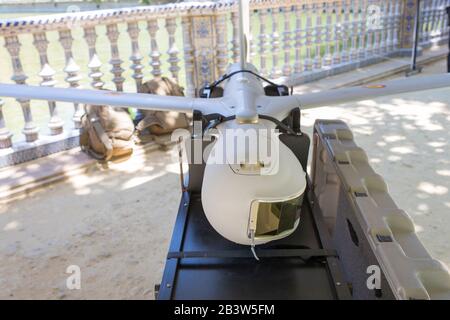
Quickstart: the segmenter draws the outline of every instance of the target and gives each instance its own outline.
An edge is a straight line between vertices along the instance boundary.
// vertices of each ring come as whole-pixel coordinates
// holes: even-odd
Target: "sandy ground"
[[[107,170],[98,168],[85,175],[80,175],[64,183],[59,183],[37,192],[25,199],[0,208],[0,298],[42,299],[81,298],[97,299],[142,298],[152,299],[154,295],[154,285],[160,281],[180,197],[178,169],[168,152],[156,151],[114,166]],[[66,268],[70,265],[79,265],[81,272],[81,290],[66,290]]]
[[[111,167],[107,170],[100,168],[37,192],[26,198],[0,207],[0,298],[73,299],[154,298],[153,286],[160,281],[180,195],[179,188],[178,168],[169,152],[157,151]],[[345,120],[353,130],[357,143],[366,150],[376,171],[383,175],[389,186],[391,194],[401,208],[405,209],[415,221],[420,238],[433,255],[450,265],[450,157],[449,149],[450,103],[448,90],[435,90],[424,93],[415,93],[395,97],[361,102],[354,105],[310,110],[303,113],[303,126],[309,133],[316,118],[337,118]],[[77,264],[81,269],[81,290],[66,290],[66,267]],[[446,68],[443,61],[426,67],[424,74],[442,72]],[[298,89],[302,91],[319,89],[313,84]]]

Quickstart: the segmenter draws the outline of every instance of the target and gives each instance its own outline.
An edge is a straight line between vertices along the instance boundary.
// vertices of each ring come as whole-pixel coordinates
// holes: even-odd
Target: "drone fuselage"
[[[306,188],[306,175],[299,161],[291,150],[280,141],[276,123],[259,117],[260,112],[269,107],[271,97],[266,97],[260,78],[250,73],[241,72],[234,75],[225,82],[223,100],[235,114],[235,118],[219,124],[215,133],[216,138],[207,156],[202,188],[202,202],[206,217],[214,229],[224,237],[239,244],[250,245],[261,244],[288,236],[296,229],[299,223],[299,216],[293,219],[292,214],[283,212],[284,203],[297,199],[299,203]],[[230,66],[228,74],[241,70],[240,66],[236,64]],[[282,228],[284,215],[291,219],[289,227]],[[247,70],[258,72],[254,66],[247,64]]]

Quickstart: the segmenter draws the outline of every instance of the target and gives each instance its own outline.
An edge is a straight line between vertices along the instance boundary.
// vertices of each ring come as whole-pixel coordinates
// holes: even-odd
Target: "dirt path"
[[[52,186],[36,193],[25,199],[0,208],[0,298],[42,299],[81,298],[97,299],[140,298],[153,299],[153,285],[161,280],[163,264],[171,234],[180,195],[177,167],[171,164],[171,156],[168,152],[156,151],[138,159],[115,166],[108,170],[98,170]],[[66,290],[66,268],[70,265],[78,265],[81,270],[82,290]]]

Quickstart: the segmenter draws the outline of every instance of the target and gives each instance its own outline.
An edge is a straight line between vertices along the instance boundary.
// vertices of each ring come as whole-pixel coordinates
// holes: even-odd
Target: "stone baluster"
[[[437,30],[439,15],[439,0],[433,0],[433,5],[432,3],[433,8],[432,21],[432,28],[431,26],[432,33],[431,37],[434,39],[437,35]]]
[[[249,38],[250,36],[249,43],[249,48],[250,52],[249,53],[249,57],[250,61],[255,61],[255,59],[258,53],[258,47],[256,37],[254,37],[253,33],[253,29],[257,26],[250,23],[249,28],[250,33]]]
[[[396,0],[388,0],[387,4],[386,5],[386,26],[385,24],[386,29],[385,48],[385,53],[389,53],[393,51],[393,15],[394,1]]]
[[[326,40],[325,54],[323,60],[323,65],[326,67],[330,67],[332,63],[332,56],[331,52],[332,38],[333,27],[332,16],[332,10],[333,10],[331,2],[327,2],[325,7],[326,11],[326,24],[325,28],[326,36],[325,42]]]
[[[269,35],[266,32],[267,13],[267,9],[262,8],[264,9],[259,10],[259,18],[260,32],[259,37],[260,59],[260,71],[262,75],[266,76],[268,75],[267,62],[267,55],[270,45],[269,39],[270,39]]]
[[[447,23],[448,17],[448,16],[446,13],[446,7],[450,5],[449,1],[447,0],[443,0],[441,6],[440,13],[441,17],[440,21],[441,21],[440,34],[441,40],[443,37],[447,37],[449,36],[445,34],[448,29]]]
[[[316,17],[315,34],[315,51],[314,68],[317,69],[321,69],[322,67],[322,58],[321,54],[322,40],[322,8],[321,8],[319,3],[315,4],[314,5],[315,13]]]
[[[186,83],[186,96],[191,97],[195,97],[195,89],[194,74],[195,66],[194,61],[194,57],[193,53],[194,51],[192,39],[192,23],[190,17],[182,17],[182,21],[181,21],[183,33],[183,40],[184,60]]]
[[[39,75],[42,79],[41,85],[45,87],[52,87],[57,83],[53,79],[55,72],[50,66],[48,60],[47,52],[48,46],[48,41],[45,32],[33,33],[34,40],[33,44],[37,49],[39,53],[40,58],[41,70]],[[50,135],[57,135],[63,133],[63,126],[64,122],[60,118],[57,110],[55,101],[48,101],[49,110],[50,116],[50,120],[48,126],[50,130]]]
[[[358,60],[358,52],[357,47],[359,22],[358,17],[358,12],[359,8],[357,2],[358,4],[358,0],[352,0],[350,6],[351,9],[352,7],[352,16],[350,28],[351,30],[351,42],[350,57],[350,61],[354,62]]]
[[[169,71],[170,71],[173,78],[178,81],[178,74],[180,69],[178,65],[179,61],[178,56],[179,51],[176,44],[175,38],[176,26],[177,26],[176,22],[176,18],[166,18],[166,25],[165,25],[169,35],[169,48],[167,52],[169,57],[168,60],[170,66],[169,67]]]
[[[64,71],[67,75],[65,80],[71,88],[75,88],[79,87],[79,81],[81,80],[81,76],[78,74],[80,69],[73,58],[72,47],[73,40],[71,30],[67,29],[68,30],[59,30],[59,40],[64,50],[65,55],[66,65]],[[84,111],[80,104],[74,102],[74,107],[75,111],[73,116],[74,128],[79,130],[81,123],[81,118],[84,113]]]
[[[227,46],[228,44],[226,28],[226,21],[227,17],[226,14],[218,14],[215,21],[216,35],[216,60],[217,64],[218,74],[221,75],[225,74],[228,63],[228,50]]]
[[[426,20],[425,15],[426,17],[426,6],[424,3],[424,1],[421,1],[420,8],[419,27],[418,32],[419,32],[418,36],[419,46],[423,43],[425,36]]]
[[[312,55],[312,4],[308,3],[305,4],[306,25],[306,52],[305,63],[304,68],[305,66],[305,71],[311,71],[313,66]]]
[[[430,30],[429,26],[430,22],[430,16],[431,10],[430,6],[431,0],[426,0],[428,1],[422,1],[422,6],[421,10],[422,14],[421,21],[421,34],[420,39],[422,43],[428,43],[429,39],[429,35]]]
[[[375,21],[373,21],[369,20],[373,13],[368,11],[371,9],[369,5],[372,3],[368,0],[367,2],[368,6],[366,10],[366,32],[367,36],[366,41],[366,57],[370,57],[374,54],[373,48],[374,50],[373,44],[374,34],[374,30],[376,27]]]
[[[233,34],[233,38],[231,42],[232,46],[232,60],[234,63],[239,62],[240,55],[240,51],[239,26],[239,14],[236,10],[231,13],[231,18]]]
[[[335,42],[333,60],[333,64],[340,64],[341,62],[340,46],[341,38],[341,24],[340,26],[341,18],[341,9],[338,1],[334,1],[333,4],[334,4],[335,14]]]
[[[433,31],[433,27],[434,9],[434,0],[427,0],[429,1],[428,6],[428,13],[427,32],[427,42],[430,42],[432,39]]]
[[[424,42],[429,44],[431,32],[431,12],[432,8],[431,7],[432,2],[433,1],[429,0],[423,3],[423,11],[425,12],[423,29],[424,34],[422,40]]]
[[[375,56],[379,56],[381,52],[381,36],[382,24],[383,16],[381,15],[378,20],[376,25],[374,25],[373,32],[373,37],[372,52]],[[372,14],[382,14],[382,10],[381,8],[382,4],[377,2],[376,6],[381,9],[379,9],[380,11]]]
[[[380,40],[380,54],[385,55],[388,51],[387,42],[389,27],[389,18],[390,20],[389,13],[389,0],[381,3],[382,21],[382,26]]]
[[[393,27],[393,40],[392,47],[393,45],[393,50],[396,50],[399,46],[399,36],[401,19],[400,10],[400,0],[395,0],[394,5],[394,13],[393,22],[394,20]]]
[[[283,7],[284,19],[283,43],[284,57],[284,64],[282,70],[283,76],[290,76],[292,72],[291,62],[290,64],[291,58],[290,56],[291,52],[291,32],[290,21],[291,7]]]
[[[56,107],[56,103],[53,101],[49,101],[48,103],[50,114],[50,120],[48,126],[50,130],[51,135],[57,135],[63,133],[63,121],[59,118]],[[42,79],[41,86],[46,87],[52,87],[57,83],[53,78],[56,72],[51,68],[49,64],[45,64],[42,69],[39,75]]]
[[[272,9],[271,13],[272,19],[272,33],[271,37],[272,41],[272,68],[270,76],[273,79],[278,78],[281,74],[281,72],[278,67],[279,53],[280,46],[278,28],[278,20],[280,9],[277,7]]]
[[[440,9],[439,20],[438,18],[439,24],[438,22],[439,29],[438,27],[440,37],[442,37],[444,34],[446,26],[446,17],[445,8],[446,2],[445,0],[441,0],[439,5]]]
[[[141,62],[143,58],[140,52],[139,45],[139,35],[140,29],[137,21],[131,21],[133,22],[128,22],[127,27],[127,31],[130,37],[131,41],[131,50],[132,52],[130,58],[129,58],[132,63],[130,67],[133,71],[133,75],[132,76],[136,84],[136,89],[139,93],[142,83],[143,75],[143,66]]]
[[[440,36],[440,25],[442,13],[443,3],[444,0],[436,0],[436,11],[437,9],[436,17],[435,30],[438,37]]]
[[[84,37],[87,43],[89,52],[89,59],[88,68],[90,69],[89,76],[91,79],[91,86],[95,89],[101,89],[105,83],[100,78],[104,75],[100,70],[102,64],[97,54],[96,47],[97,34],[94,26],[86,26],[84,29]]]
[[[295,57],[294,72],[296,73],[300,73],[303,71],[302,60],[302,44],[303,46],[302,39],[302,21],[303,7],[301,4],[297,4],[295,7],[296,28],[295,31]]]
[[[349,13],[350,9],[350,5],[347,0],[343,0],[342,3],[342,8],[344,15],[344,21],[342,25],[342,48],[341,59],[343,63],[345,63],[349,61],[348,43],[349,28],[350,22],[350,17]]]
[[[438,33],[440,38],[442,38],[446,29],[446,19],[447,15],[445,11],[445,9],[447,2],[446,0],[441,0],[439,4],[439,17],[438,22],[439,20],[438,29]]]
[[[442,29],[441,38],[447,38],[449,37],[448,33],[449,29],[448,24],[448,16],[445,9],[447,7],[450,5],[450,1],[446,0],[444,2],[443,10],[442,8],[441,13],[444,18],[443,17],[443,22]],[[443,33],[443,37],[442,35]]]
[[[359,23],[359,34],[360,34],[358,46],[358,52],[359,60],[362,60],[366,58],[366,50],[365,41],[367,28],[366,19],[367,2],[365,0],[361,0],[360,2]]]
[[[161,55],[159,51],[157,42],[156,37],[156,32],[157,32],[159,28],[157,19],[152,19],[147,22],[147,29],[150,36],[151,41],[150,42],[151,52],[149,56],[150,56],[150,64],[152,68],[151,72],[154,77],[158,77],[162,75],[161,68],[160,57]]]
[[[119,50],[117,41],[118,41],[119,34],[118,27],[116,23],[106,25],[107,32],[106,34],[108,38],[110,43],[111,57],[110,63],[112,67],[110,71],[114,76],[112,80],[115,84],[117,91],[123,91],[123,85],[125,78],[121,76],[124,70],[121,66],[122,62],[123,62],[120,58]]]
[[[438,1],[440,0],[432,0],[431,8],[432,6],[431,21],[430,32],[431,32],[430,36],[430,40],[434,40],[436,33],[436,29],[438,18]]]
[[[2,109],[4,104],[4,102],[0,97],[0,149],[8,148],[12,146],[12,142],[11,137],[12,139],[12,134],[8,129],[6,126],[4,118]]]
[[[97,35],[96,31],[95,26],[86,26],[83,28],[84,32],[84,38],[88,46],[89,56],[90,60],[91,60],[93,56],[97,53],[96,48]]]
[[[432,23],[432,27],[433,35],[435,35],[436,34],[438,17],[439,13],[439,0],[433,0],[433,10]]]
[[[5,36],[5,46],[9,53],[11,57],[14,75],[10,78],[17,84],[25,84],[27,77],[24,73],[22,65],[19,54],[21,45],[17,36],[15,35]],[[33,142],[38,139],[38,127],[34,124],[30,108],[30,101],[26,99],[17,99],[17,100],[21,106],[24,118],[25,123],[24,127],[22,131],[25,136],[26,142]]]

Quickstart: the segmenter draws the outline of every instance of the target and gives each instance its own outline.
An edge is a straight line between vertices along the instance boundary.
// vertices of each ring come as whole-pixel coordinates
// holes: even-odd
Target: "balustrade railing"
[[[224,73],[228,63],[239,60],[237,4],[233,1],[187,2],[164,5],[70,13],[0,20],[0,81],[47,86],[72,87],[133,91],[139,90],[142,82],[161,75],[172,77],[184,86],[187,95],[194,96],[198,88]],[[413,40],[416,1],[408,0],[287,0],[251,0],[251,25],[252,37],[250,43],[251,62],[255,64],[263,75],[293,84],[379,61],[387,57],[400,54],[410,54]],[[76,136],[83,110],[82,106],[74,104],[70,111],[54,102],[45,103],[23,99],[13,100],[5,98],[0,101],[0,149],[8,149],[10,154],[23,149]],[[446,40],[448,36],[447,17],[445,10],[450,0],[422,0],[420,23],[420,47],[427,47]],[[50,149],[39,153],[55,152]],[[17,114],[20,105],[22,115]],[[35,156],[27,155],[24,160]]]

